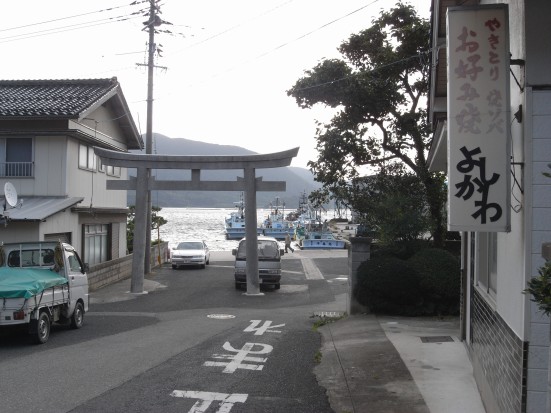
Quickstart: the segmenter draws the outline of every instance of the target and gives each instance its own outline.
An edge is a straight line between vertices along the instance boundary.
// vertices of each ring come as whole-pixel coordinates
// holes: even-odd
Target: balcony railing
[[[34,162],[5,162],[0,164],[0,177],[34,177]]]

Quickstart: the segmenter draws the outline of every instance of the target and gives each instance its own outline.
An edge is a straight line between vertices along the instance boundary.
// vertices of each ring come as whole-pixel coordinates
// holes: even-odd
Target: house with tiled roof
[[[125,152],[130,150],[143,148],[143,141],[132,118],[120,85],[116,78],[76,80],[0,80],[0,199],[4,198],[3,191],[7,182],[11,183],[17,192],[18,202],[14,208],[4,201],[0,208],[0,242],[15,242],[62,239],[75,246],[85,261],[91,265],[126,256],[126,228],[127,208],[126,191],[106,191],[106,180],[127,179],[127,171],[123,168],[101,165],[93,150],[94,146]]]

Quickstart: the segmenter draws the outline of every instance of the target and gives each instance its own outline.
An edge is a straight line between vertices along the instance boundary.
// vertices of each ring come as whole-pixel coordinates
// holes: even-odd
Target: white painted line
[[[188,413],[205,413],[214,400],[219,402],[219,408],[215,413],[229,413],[235,403],[243,403],[247,400],[248,396],[247,394],[228,394],[211,392],[174,390],[171,394],[172,397],[177,397],[195,399],[199,399],[189,411]]]
[[[316,266],[311,258],[301,258],[301,262],[303,267],[306,278],[306,279],[313,280],[323,280],[324,278],[317,266]]]
[[[235,315],[225,314],[211,314],[207,315],[208,318],[217,319],[232,319],[236,317]]]
[[[258,371],[262,370],[264,366],[261,364],[249,364],[243,363],[244,361],[248,362],[263,363],[267,362],[267,358],[254,357],[250,357],[249,354],[268,354],[273,350],[273,346],[267,344],[255,343],[247,343],[240,349],[234,349],[229,342],[225,342],[222,348],[231,353],[236,353],[235,355],[227,354],[212,354],[214,359],[231,360],[227,362],[220,362],[208,361],[204,363],[204,366],[223,366],[226,368],[221,372],[226,373],[233,373],[238,369],[256,370]],[[251,350],[256,346],[260,346],[262,348],[256,351]]]
[[[272,321],[265,321],[261,327],[257,327],[261,322],[261,320],[250,320],[251,324],[243,332],[255,332],[254,336],[255,335],[262,335],[266,332],[273,333],[281,333],[281,330],[273,330],[273,328],[277,328],[284,327],[286,324],[271,325]]]

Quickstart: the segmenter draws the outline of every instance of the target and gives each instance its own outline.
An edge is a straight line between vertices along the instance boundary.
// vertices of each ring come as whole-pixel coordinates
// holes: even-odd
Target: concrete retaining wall
[[[357,282],[357,275],[359,266],[365,261],[370,259],[370,252],[372,240],[371,238],[363,237],[351,237],[348,254],[349,278],[349,296],[350,296],[348,312],[349,315],[366,313],[368,311],[367,307],[358,302],[354,296],[354,292]]]
[[[106,286],[131,277],[132,265],[132,254],[123,257],[91,266],[88,273],[89,289],[90,291],[94,291]],[[170,255],[168,246],[168,242],[160,243],[160,257],[161,265],[169,261]],[[151,248],[151,267],[153,268],[159,265],[159,246],[156,245]]]

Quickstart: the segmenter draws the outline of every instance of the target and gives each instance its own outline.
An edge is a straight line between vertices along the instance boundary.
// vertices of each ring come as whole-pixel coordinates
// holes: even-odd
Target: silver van
[[[258,245],[258,265],[260,285],[272,285],[276,289],[280,289],[281,269],[281,257],[284,253],[284,249],[280,247],[278,241],[272,237],[259,236],[257,241]],[[246,237],[239,242],[238,248],[232,249],[232,254],[236,257],[235,264],[235,288],[240,289],[246,286],[247,281],[246,272]]]

